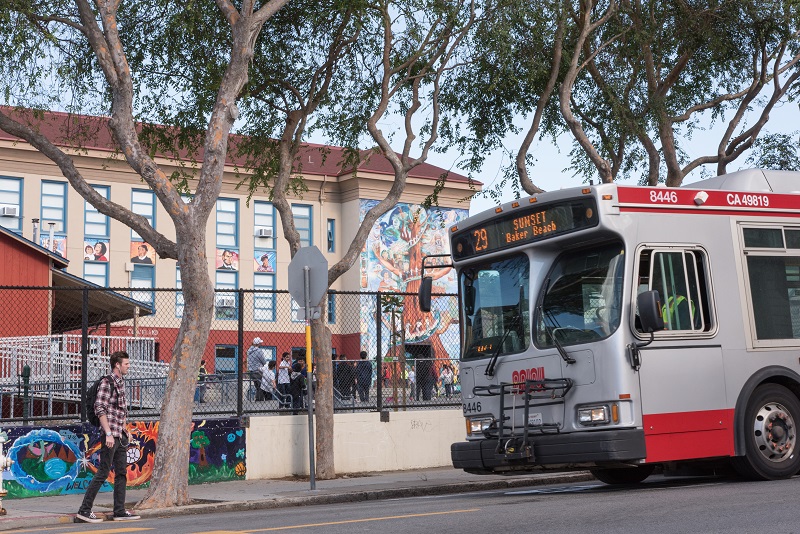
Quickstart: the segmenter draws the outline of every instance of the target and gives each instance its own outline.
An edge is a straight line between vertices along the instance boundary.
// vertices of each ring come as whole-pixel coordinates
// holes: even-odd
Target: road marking
[[[393,516],[377,517],[338,521],[276,527],[261,529],[250,529],[235,531],[203,531],[202,534],[239,534],[279,531],[283,530],[329,526],[359,523],[414,518],[463,513],[478,512],[480,508],[473,509],[453,510],[449,511],[411,514]]]
[[[93,529],[80,531],[68,531],[72,534],[114,534],[130,532],[138,532],[145,531],[154,530],[154,528],[149,528],[141,527],[143,528],[131,527],[125,527],[123,528]]]
[[[568,493],[592,490],[605,486],[604,484],[598,484],[596,485],[588,485],[572,486],[527,490],[509,491],[503,493],[506,495],[519,495],[542,494],[549,494]]]

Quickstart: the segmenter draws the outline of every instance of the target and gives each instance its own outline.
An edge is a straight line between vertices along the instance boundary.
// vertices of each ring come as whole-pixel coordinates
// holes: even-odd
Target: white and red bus
[[[612,484],[643,481],[658,464],[668,469],[700,467],[728,458],[748,478],[773,479],[793,476],[800,468],[797,428],[800,414],[800,172],[748,170],[709,179],[684,188],[636,187],[607,184],[544,193],[515,201],[459,222],[451,234],[452,259],[459,281],[462,351],[459,374],[467,432],[466,441],[451,446],[453,465],[473,473],[496,473],[552,468],[589,468],[599,479]],[[420,288],[421,308],[431,308],[429,277]]]

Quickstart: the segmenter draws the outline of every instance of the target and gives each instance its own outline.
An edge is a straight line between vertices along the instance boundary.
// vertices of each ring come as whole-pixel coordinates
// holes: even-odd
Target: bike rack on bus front
[[[564,403],[564,398],[573,386],[573,381],[569,378],[559,378],[556,379],[529,380],[517,383],[504,383],[486,386],[477,386],[472,389],[475,396],[483,397],[500,396],[500,413],[498,419],[494,420],[484,432],[485,437],[489,439],[496,437],[498,441],[496,452],[503,455],[509,460],[522,460],[534,458],[534,453],[529,441],[530,431],[537,431],[541,433],[560,433],[560,425],[556,423],[544,423],[532,425],[529,420],[531,401],[543,401],[534,403],[536,407]],[[507,410],[517,410],[516,399],[518,395],[523,395],[523,418],[522,435],[517,435],[512,417],[506,415]],[[510,395],[515,402],[510,406],[506,406],[506,395]],[[511,425],[505,425],[510,419]]]

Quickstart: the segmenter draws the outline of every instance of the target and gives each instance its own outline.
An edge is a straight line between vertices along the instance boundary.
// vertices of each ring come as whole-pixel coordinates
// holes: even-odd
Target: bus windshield
[[[529,260],[527,256],[520,254],[509,258],[488,262],[465,268],[460,272],[460,285],[462,298],[463,314],[465,321],[463,359],[476,359],[491,356],[495,354],[510,354],[524,351],[530,345],[529,298]]]
[[[545,284],[545,293],[536,311],[535,340],[538,347],[551,347],[555,345],[574,345],[608,337],[619,327],[621,317],[622,281],[624,266],[624,251],[619,243],[596,248],[582,249],[563,255],[557,259]]]

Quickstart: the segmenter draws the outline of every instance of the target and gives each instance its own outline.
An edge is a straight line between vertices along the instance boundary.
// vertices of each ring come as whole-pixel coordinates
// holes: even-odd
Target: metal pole
[[[238,319],[238,357],[239,367],[237,377],[237,416],[242,418],[243,412],[243,383],[244,385],[243,374],[247,369],[245,364],[246,358],[244,352],[244,336],[243,332],[244,314],[244,301],[243,303],[244,294],[243,289],[238,289],[238,307],[237,311]]]
[[[87,288],[84,288],[82,294],[82,312],[81,357],[81,422],[84,424],[87,420],[86,405],[85,407],[88,377],[88,353],[89,349],[88,330],[89,314],[88,316],[89,306],[89,293]]]
[[[303,268],[304,272],[305,327],[306,341],[307,399],[308,405],[307,409],[308,417],[309,455],[310,477],[310,489],[315,491],[315,456],[314,451],[315,445],[314,438],[313,415],[314,407],[313,384],[312,379],[313,375],[312,362],[311,323],[310,282],[310,267],[306,264]]]
[[[381,294],[379,291],[376,295],[376,342],[377,348],[376,352],[377,386],[376,392],[377,398],[377,411],[381,412],[383,408],[383,399],[382,388],[383,384],[382,361],[382,321],[381,298]]]

